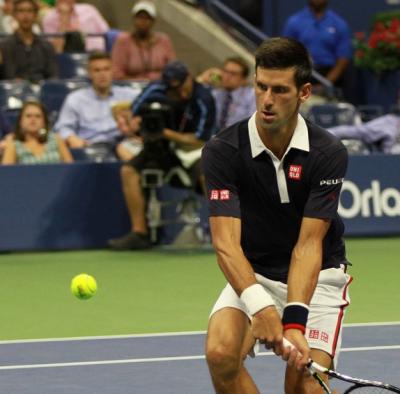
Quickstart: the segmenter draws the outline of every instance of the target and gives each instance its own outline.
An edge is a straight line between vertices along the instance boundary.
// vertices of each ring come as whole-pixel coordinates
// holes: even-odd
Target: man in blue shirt
[[[120,140],[124,137],[118,127],[112,113],[112,109],[113,105],[123,102],[131,102],[138,96],[139,91],[132,88],[112,85],[112,62],[109,54],[102,52],[93,52],[89,57],[88,69],[91,82],[91,86],[79,89],[69,94],[66,98],[61,109],[59,117],[53,129],[68,143],[70,148],[74,148],[83,149],[87,147],[102,144],[104,148],[108,146],[111,154],[115,147]]]
[[[215,130],[215,104],[210,90],[196,81],[183,63],[176,61],[168,64],[164,69],[161,80],[150,83],[133,103],[132,110],[134,117],[132,123],[132,132],[137,131],[138,117],[141,122],[140,132],[143,136],[144,142],[143,150],[121,169],[121,175],[123,190],[131,221],[131,231],[120,238],[109,240],[109,246],[115,250],[138,249],[145,249],[151,247],[145,213],[145,199],[142,188],[141,177],[141,172],[146,169],[161,169],[166,175],[172,168],[181,167],[188,172],[193,186],[202,189],[204,184],[200,163],[201,150],[204,144],[213,134]],[[154,112],[161,114],[162,108],[169,108],[161,115],[164,119],[161,123]],[[150,111],[144,114],[150,107]]]
[[[340,86],[342,81],[341,80],[352,56],[350,32],[347,22],[332,10],[328,9],[328,0],[309,0],[309,4],[304,9],[289,17],[283,29],[283,36],[294,38],[303,43],[309,51],[312,57],[315,69],[335,85]]]

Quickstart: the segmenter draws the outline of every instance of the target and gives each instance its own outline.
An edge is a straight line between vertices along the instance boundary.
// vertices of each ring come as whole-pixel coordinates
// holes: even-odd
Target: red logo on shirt
[[[319,337],[319,330],[311,329],[310,328],[309,334],[309,338],[314,339],[318,339]]]
[[[299,180],[301,179],[302,167],[301,165],[290,165],[288,175],[290,179]]]
[[[221,190],[220,193],[220,200],[228,200],[230,199],[230,195],[229,190]]]
[[[327,343],[328,343],[329,339],[329,335],[325,332],[321,332],[321,340]]]
[[[211,190],[210,196],[210,200],[219,200],[219,190]]]
[[[229,200],[230,198],[230,194],[229,190],[211,190],[210,195],[210,200]]]

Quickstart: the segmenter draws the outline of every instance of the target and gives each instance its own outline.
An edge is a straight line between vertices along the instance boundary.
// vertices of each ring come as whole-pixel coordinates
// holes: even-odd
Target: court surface
[[[0,393],[15,394],[62,394],[66,393],[93,394],[154,394],[167,393],[204,394],[213,392],[204,358],[204,332],[179,333],[78,338],[4,341],[0,342]],[[361,324],[347,325],[344,330],[343,346],[338,369],[340,371],[358,377],[388,381],[393,384],[400,386],[400,378],[398,372],[400,361],[400,322],[393,323]],[[247,364],[262,393],[283,394],[281,382],[283,378],[284,362],[269,352],[263,350],[255,359],[249,360]],[[338,384],[339,389],[344,387]]]

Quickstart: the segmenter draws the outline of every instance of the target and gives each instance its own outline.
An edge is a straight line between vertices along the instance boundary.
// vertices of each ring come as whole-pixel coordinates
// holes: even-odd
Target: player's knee
[[[206,358],[208,365],[210,369],[214,374],[218,374],[221,378],[230,379],[235,378],[239,371],[241,366],[242,361],[240,355],[235,353],[231,351],[226,347],[222,345],[217,345],[219,346],[208,347],[206,351]]]

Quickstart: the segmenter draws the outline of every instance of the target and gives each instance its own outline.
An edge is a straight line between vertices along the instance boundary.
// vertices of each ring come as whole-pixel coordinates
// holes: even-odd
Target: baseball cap
[[[132,8],[131,12],[134,16],[135,15],[141,11],[148,13],[150,17],[155,18],[157,13],[155,5],[152,2],[148,1],[138,1]]]
[[[186,79],[189,74],[189,70],[185,64],[179,61],[174,61],[167,64],[164,68],[162,74],[162,79],[168,86],[173,87],[177,87],[181,85]]]

